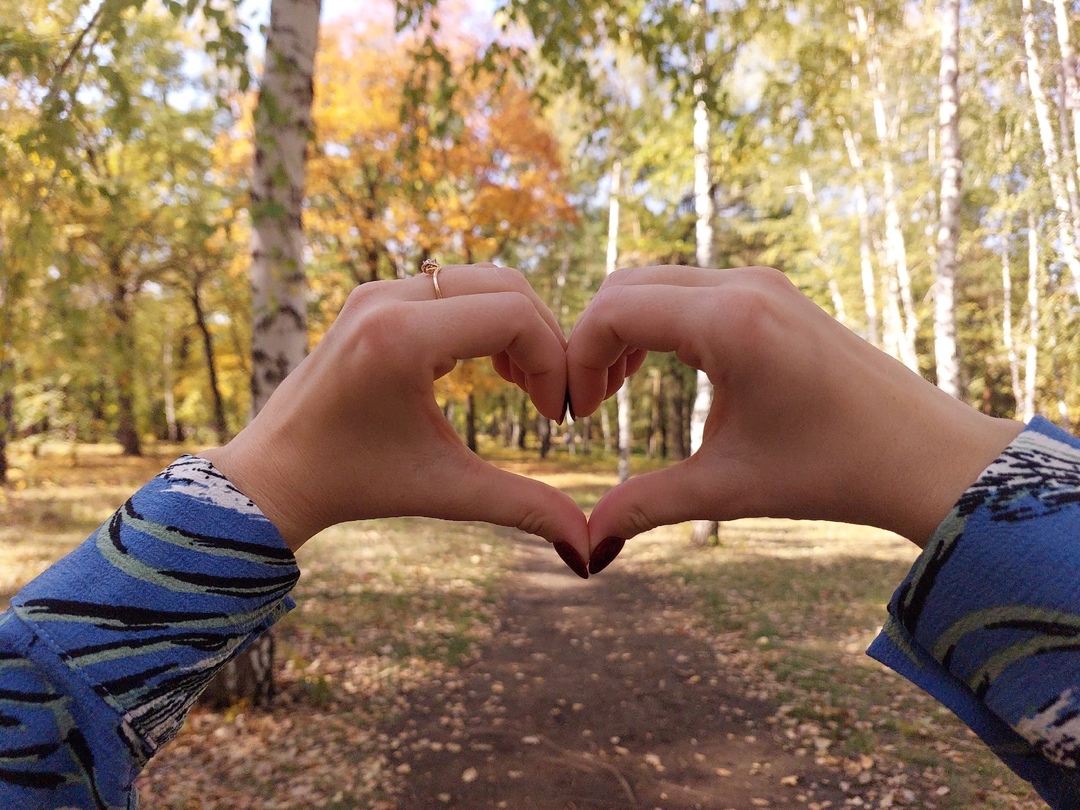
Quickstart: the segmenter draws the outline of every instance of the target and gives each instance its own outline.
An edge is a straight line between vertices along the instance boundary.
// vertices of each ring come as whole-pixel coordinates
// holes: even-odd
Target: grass
[[[884,532],[845,525],[749,519],[721,525],[719,547],[690,546],[685,527],[665,527],[632,541],[627,565],[658,575],[672,599],[691,599],[699,605],[704,625],[733,666],[734,676],[747,690],[780,706],[772,721],[782,728],[793,750],[801,749],[854,777],[866,770],[870,778],[864,784],[851,777],[852,792],[874,807],[888,794],[896,804],[959,810],[974,808],[1025,810],[1046,807],[1028,786],[1012,774],[966,727],[929,696],[863,654],[881,625],[890,596],[919,551],[907,541]],[[905,802],[904,791],[912,791],[916,798]]]

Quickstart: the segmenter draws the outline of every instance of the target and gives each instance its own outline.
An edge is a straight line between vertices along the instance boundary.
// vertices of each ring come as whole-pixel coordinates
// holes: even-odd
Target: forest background
[[[1041,412],[1068,428],[1080,418],[1079,92],[1076,3],[987,0],[959,3],[957,155],[940,125],[941,10],[937,3],[803,2],[736,4],[518,2],[506,5],[369,3],[324,25],[318,41],[303,217],[308,342],[318,341],[354,285],[412,274],[427,255],[446,263],[490,261],[522,268],[568,330],[610,268],[660,263],[777,266],[839,321],[937,382],[943,330],[956,329],[956,394],[983,411],[1024,419]],[[232,2],[1,1],[0,6],[0,302],[0,437],[116,442],[135,455],[147,439],[221,443],[242,428],[251,409],[252,308],[250,286],[252,128],[259,36]],[[473,447],[486,436],[509,445],[587,453],[617,447],[615,403],[556,437],[523,395],[500,384],[487,363],[464,362],[439,390],[448,415]],[[630,384],[632,450],[674,460],[689,454],[696,377],[669,357],[655,355]],[[934,296],[949,228],[957,237],[954,294]],[[963,165],[954,221],[949,221],[942,174]],[[695,140],[695,120],[707,123],[707,141]]]
[[[522,268],[567,332],[606,275],[618,267],[660,263],[776,266],[839,321],[946,390],[989,414],[1027,419],[1039,413],[1071,430],[1080,417],[1080,83],[1076,53],[1080,7],[1066,0],[731,2],[724,0],[374,0],[364,3],[276,0],[262,6],[213,0],[0,0],[0,482],[0,598],[8,595],[90,532],[122,497],[178,450],[228,441],[323,332],[356,285],[415,274],[424,258]],[[142,779],[153,806],[370,806],[374,795],[398,796],[410,762],[383,757],[384,737],[408,690],[476,660],[502,600],[521,596],[520,556],[495,529],[405,522],[341,527],[305,559],[304,609],[280,629],[281,711],[246,716],[243,708],[195,713],[191,732]],[[922,694],[867,666],[861,653],[879,625],[889,588],[911,564],[911,545],[862,530],[752,523],[725,528],[721,547],[681,542],[678,527],[640,538],[618,564],[643,602],[630,612],[611,588],[610,617],[669,609],[690,599],[721,642],[720,658],[741,690],[770,700],[795,754],[840,771],[838,788],[881,806],[1034,808],[1036,800],[972,739],[946,730]],[[469,446],[516,471],[548,477],[588,507],[622,475],[683,458],[695,448],[711,395],[707,378],[656,354],[594,417],[555,427],[481,361],[462,363],[436,390],[446,414]],[[362,786],[330,729],[348,728],[349,751],[366,751]],[[731,762],[707,761],[716,794],[729,802]],[[310,759],[297,774],[281,741],[300,736]],[[646,749],[631,780],[644,790],[659,755]],[[771,798],[805,788],[802,771],[769,784]],[[721,757],[744,753],[751,778],[763,753],[724,742]],[[535,634],[553,651],[563,631],[542,621]],[[266,772],[252,778],[246,752],[257,750]],[[265,667],[247,694],[258,704]]]

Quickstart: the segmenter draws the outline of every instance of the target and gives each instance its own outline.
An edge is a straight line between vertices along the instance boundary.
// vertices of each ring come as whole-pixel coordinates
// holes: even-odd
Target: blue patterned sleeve
[[[983,473],[942,522],[890,602],[888,621],[868,652],[942,701],[978,734],[1005,763],[1033,786],[1056,810],[1080,808],[1080,482],[1080,440],[1038,417]]]
[[[21,590],[0,619],[0,808],[125,808],[136,806],[132,783],[146,761],[178,731],[193,701],[223,665],[294,606],[287,595],[300,576],[293,556],[270,521],[205,459],[185,455],[136,493],[84,543]]]

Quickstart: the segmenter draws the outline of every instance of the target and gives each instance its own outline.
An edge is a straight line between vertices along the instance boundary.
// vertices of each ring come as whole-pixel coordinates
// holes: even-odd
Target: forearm
[[[227,661],[292,607],[286,595],[299,577],[294,558],[271,523],[206,460],[185,456],[140,490],[84,543],[21,590],[0,622],[0,773],[0,806],[127,807],[132,782],[144,763],[175,734],[198,694]]]
[[[1080,706],[1080,558],[1075,549],[1080,536],[1080,441],[1038,419],[995,460],[962,496],[928,541],[924,551],[890,603],[890,620],[869,652],[942,700],[978,733],[1004,761],[1025,778],[1056,808],[1076,807],[1080,797],[1080,725],[1075,716]]]

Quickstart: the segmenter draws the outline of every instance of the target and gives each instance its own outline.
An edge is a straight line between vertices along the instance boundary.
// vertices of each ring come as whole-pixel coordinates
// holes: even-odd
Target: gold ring
[[[438,279],[438,273],[442,268],[438,261],[433,258],[426,258],[421,265],[420,270],[431,277],[433,283],[436,299],[442,299],[443,297]]]

